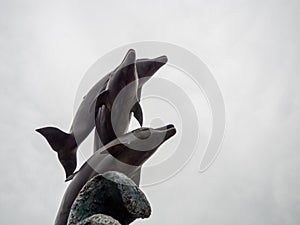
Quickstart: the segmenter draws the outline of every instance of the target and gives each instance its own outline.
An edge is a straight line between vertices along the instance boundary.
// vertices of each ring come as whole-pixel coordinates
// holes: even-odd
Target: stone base
[[[71,210],[68,220],[68,225],[106,224],[118,224],[125,225],[129,224],[138,218],[148,218],[151,214],[151,207],[145,195],[133,181],[123,174],[118,172],[110,171],[100,175],[99,175],[87,182],[78,195],[73,204]],[[104,221],[104,217],[106,222],[111,222],[109,223],[101,223],[101,220]],[[107,218],[110,218],[114,220],[108,220]]]

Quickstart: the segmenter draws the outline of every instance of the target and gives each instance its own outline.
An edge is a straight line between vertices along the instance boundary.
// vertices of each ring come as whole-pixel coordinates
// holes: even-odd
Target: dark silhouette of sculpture
[[[175,126],[169,125],[156,129],[143,127],[127,133],[132,113],[141,125],[143,125],[143,113],[139,103],[143,86],[167,61],[167,57],[163,56],[152,59],[136,59],[136,52],[130,48],[121,64],[92,87],[83,100],[76,113],[69,134],[54,127],[46,127],[35,130],[45,137],[52,148],[57,152],[59,160],[63,166],[66,174],[66,181],[72,180],[66,190],[56,217],[55,225],[85,225],[89,224],[126,225],[138,218],[150,217],[151,211],[150,205],[143,193],[139,188],[141,169],[142,165],[151,157],[162,144],[176,133]],[[95,126],[94,153],[81,167],[78,171],[74,173],[77,163],[77,149],[81,142],[87,137]]]
[[[130,114],[132,111],[142,127],[142,111],[139,103],[142,86],[157,70],[167,62],[167,57],[163,56],[155,59],[141,59],[136,61],[135,51],[131,49],[127,53],[122,63],[113,71],[107,75],[96,84],[91,89],[84,98],[76,113],[71,126],[70,133],[66,133],[54,127],[46,127],[35,130],[42,134],[47,140],[53,150],[57,152],[59,160],[63,166],[67,178],[75,171],[77,164],[77,158],[76,154],[78,145],[86,138],[95,126],[95,118],[97,115],[100,119],[98,133],[95,134],[95,150],[99,149],[104,144],[106,144],[116,138],[115,132],[122,134],[127,131],[130,120]],[[122,118],[113,130],[111,123],[111,109],[114,99],[123,88],[130,83],[131,88],[126,94],[126,102],[120,106],[115,114],[117,118]],[[138,78],[144,78],[139,80]]]

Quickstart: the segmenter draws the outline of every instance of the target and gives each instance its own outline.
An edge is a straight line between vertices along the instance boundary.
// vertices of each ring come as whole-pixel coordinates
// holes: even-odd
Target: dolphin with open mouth
[[[108,143],[116,137],[115,133],[122,134],[127,131],[130,120],[131,113],[132,111],[142,127],[143,121],[143,116],[141,108],[139,104],[142,86],[157,70],[167,62],[167,57],[163,56],[153,59],[144,59],[136,60],[136,54],[134,50],[130,49],[127,53],[122,63],[113,71],[103,78],[91,88],[81,103],[76,113],[71,126],[70,132],[66,133],[55,127],[46,127],[35,130],[46,138],[53,150],[57,152],[59,160],[63,167],[67,178],[75,171],[77,164],[77,159],[76,155],[78,147],[89,134],[95,126],[95,118],[99,117],[101,121],[98,131],[95,135],[95,149],[99,149],[103,145]],[[130,84],[130,90],[125,94],[128,94],[125,102],[118,107],[114,112],[115,118],[120,118],[118,126],[113,129],[106,129],[111,126],[111,109],[114,100],[121,90]]]
[[[114,140],[101,148],[90,157],[74,175],[73,179],[66,190],[56,217],[55,225],[66,225],[71,207],[76,197],[82,188],[87,182],[87,181],[100,174],[110,171],[117,171],[123,173],[133,180],[139,186],[140,179],[141,167],[156,151],[164,142],[176,134],[176,128],[172,125],[168,125],[163,127],[154,129],[152,128],[139,128],[133,131],[123,135],[117,139]]]

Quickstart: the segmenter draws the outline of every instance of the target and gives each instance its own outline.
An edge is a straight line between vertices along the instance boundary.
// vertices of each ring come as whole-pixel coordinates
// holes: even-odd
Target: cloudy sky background
[[[0,0],[0,77],[1,119],[0,134],[1,151],[0,224],[20,224],[29,225],[52,224],[66,185],[63,181],[64,175],[55,155],[41,136],[34,132],[35,128],[47,125],[56,125],[66,131],[70,125],[78,86],[85,73],[98,58],[115,48],[135,41],[154,40],[176,44],[190,50],[209,66],[222,91],[226,106],[227,118],[227,130],[220,155],[210,169],[204,173],[197,173],[202,152],[196,152],[188,165],[176,176],[161,184],[143,188],[152,205],[153,213],[150,219],[137,221],[133,224],[202,224],[213,225],[218,224],[269,225],[298,224],[300,220],[300,180],[299,127],[300,104],[299,77],[300,3],[296,1],[170,1],[132,1],[130,5],[122,1],[6,1]],[[209,135],[209,111],[203,96],[191,99],[199,104],[200,145],[204,146]],[[159,72],[158,76],[167,76],[175,73],[169,66]],[[147,123],[155,125],[156,112],[147,114]],[[178,142],[179,134],[163,148]],[[176,124],[178,118],[165,116]],[[82,152],[93,144],[84,144]],[[84,162],[84,157],[80,155],[80,160]],[[157,162],[162,159],[156,155]]]

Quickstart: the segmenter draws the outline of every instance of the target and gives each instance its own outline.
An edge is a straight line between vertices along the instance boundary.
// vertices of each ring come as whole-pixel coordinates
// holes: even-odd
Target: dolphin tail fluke
[[[59,151],[58,156],[59,160],[63,167],[65,171],[66,179],[65,181],[69,181],[68,180],[73,178],[72,174],[73,174],[76,169],[77,164],[77,160],[76,153],[71,153],[66,156],[63,153],[62,155]]]
[[[71,134],[66,133],[54,127],[46,127],[38,129],[35,130],[44,136],[54,151],[56,151],[58,155],[58,158],[64,169],[66,174],[66,178],[68,178],[75,171],[77,163],[76,154],[77,145],[74,136]]]
[[[67,150],[70,149],[70,150],[76,146],[76,142],[75,141],[73,135],[66,133],[62,131],[57,128],[53,127],[46,127],[42,128],[36,129],[37,132],[44,136],[54,151],[58,152],[58,153],[63,150]],[[75,142],[75,146],[72,145],[74,145],[74,141]]]

